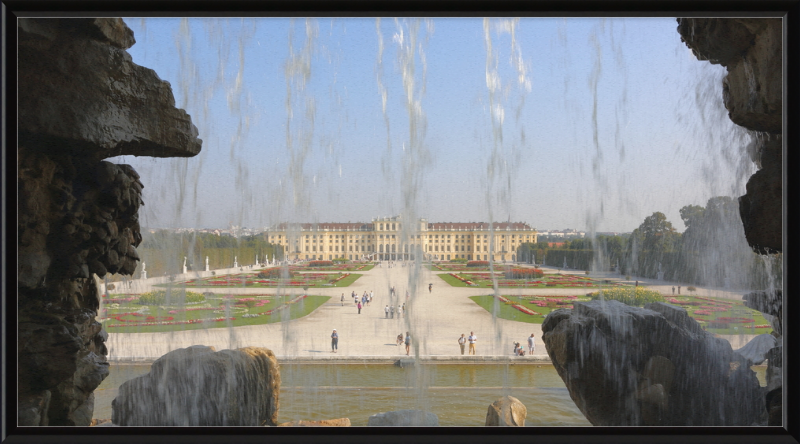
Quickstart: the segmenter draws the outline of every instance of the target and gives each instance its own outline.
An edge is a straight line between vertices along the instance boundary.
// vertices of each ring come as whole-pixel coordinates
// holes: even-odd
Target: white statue
[[[205,265],[205,271],[209,271],[209,258],[207,255]]]
[[[147,279],[146,265],[145,262],[142,262],[142,266],[141,279]]]
[[[234,268],[238,268],[238,256],[235,256],[234,267]]]
[[[255,260],[255,266],[257,267],[259,264],[258,260],[258,256],[256,253]]]
[[[184,260],[183,269],[183,273],[186,274],[187,272],[187,268],[186,261],[187,263],[187,259],[185,256]]]

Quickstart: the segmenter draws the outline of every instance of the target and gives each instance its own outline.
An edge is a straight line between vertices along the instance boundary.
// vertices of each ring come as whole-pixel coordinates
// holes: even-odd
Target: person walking
[[[338,349],[338,334],[336,329],[333,329],[333,331],[331,335],[331,341],[332,339],[331,345],[332,349],[331,352],[336,353]]]
[[[389,308],[390,312],[390,318],[394,319],[394,306],[390,306]]]
[[[475,355],[476,353],[476,348],[477,336],[473,333],[475,332],[471,332],[469,338],[468,336],[469,348],[469,354],[471,355]]]
[[[535,340],[533,332],[528,339],[528,354],[531,355],[534,353],[535,349]]]
[[[402,312],[405,313],[406,309],[406,305],[407,304],[403,303],[402,308]]]
[[[429,293],[432,293],[432,285],[434,284],[430,283],[429,284]]]
[[[396,341],[396,346],[398,346],[404,342],[404,338],[402,332],[397,336]]]
[[[341,305],[343,306],[344,297],[344,293],[342,293],[341,298]]]
[[[408,331],[406,332],[405,341],[406,355],[408,356],[410,352],[410,348],[411,340],[409,332]]]
[[[385,318],[389,318],[389,312],[390,310],[388,304],[387,304],[384,310],[385,312]]]
[[[458,339],[458,343],[460,347],[461,355],[464,355],[465,351],[465,347],[467,340],[465,336],[465,334],[461,334],[461,335]]]
[[[672,286],[672,295],[675,295],[675,286]]]
[[[678,294],[679,296],[681,293],[681,288],[680,284],[677,288]]]
[[[357,304],[358,314],[362,313],[361,312],[362,305],[359,301]]]

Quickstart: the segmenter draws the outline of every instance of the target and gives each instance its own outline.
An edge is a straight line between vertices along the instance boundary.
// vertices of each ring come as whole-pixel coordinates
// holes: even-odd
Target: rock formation
[[[18,19],[18,187],[18,311],[19,425],[89,425],[92,419],[93,391],[108,374],[106,334],[95,318],[99,305],[94,274],[101,277],[108,273],[132,274],[138,259],[135,248],[141,241],[138,213],[143,185],[131,166],[114,164],[102,160],[117,155],[194,156],[201,150],[197,131],[186,112],[176,109],[170,86],[149,69],[135,65],[125,50],[135,43],[132,32],[121,19]]]
[[[746,359],[733,351],[729,343],[706,332],[682,308],[662,303],[647,304],[644,308],[631,307],[616,301],[592,301],[574,304],[574,309],[561,309],[550,312],[543,324],[543,340],[555,368],[566,384],[572,399],[593,425],[612,426],[748,426],[761,423],[765,418],[764,392]]]
[[[678,18],[678,31],[682,39],[698,59],[725,66],[728,73],[723,82],[723,100],[732,122],[758,133],[756,145],[747,150],[759,169],[748,181],[745,195],[739,198],[741,217],[746,238],[754,251],[762,254],[782,251],[782,122],[783,66],[782,41],[783,23],[781,18]],[[781,314],[782,292],[778,289],[765,292],[756,292],[745,296],[745,305],[763,312],[772,325],[779,344],[782,335]],[[768,386],[772,391],[780,387],[780,359],[768,359]],[[769,407],[770,425],[781,425],[772,421],[781,417],[779,396],[767,395],[766,403]],[[777,346],[772,356],[779,357],[781,348]]]
[[[438,416],[433,413],[420,410],[405,409],[396,411],[384,412],[373,415],[368,418],[368,426],[424,426],[422,427],[438,426]]]
[[[678,18],[678,30],[681,38],[699,60],[704,60],[727,67],[728,73],[723,82],[723,100],[731,120],[738,125],[760,133],[759,142],[751,151],[752,160],[761,168],[747,182],[747,193],[740,197],[740,212],[748,242],[755,251],[763,253],[782,251],[782,79],[782,22],[780,18]]]
[[[491,404],[488,409],[485,422],[485,426],[524,426],[527,413],[527,408],[517,398],[510,396],[504,396]]]
[[[250,426],[277,425],[280,383],[279,365],[272,351],[264,348],[251,347],[215,352],[213,347],[193,346],[167,353],[154,362],[149,373],[125,382],[119,388],[118,396],[112,401],[112,421],[115,425],[128,426]]]

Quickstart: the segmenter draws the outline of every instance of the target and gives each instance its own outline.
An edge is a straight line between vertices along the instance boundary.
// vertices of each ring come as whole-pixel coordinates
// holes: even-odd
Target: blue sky
[[[533,18],[488,20],[488,34],[483,18],[384,19],[229,19],[125,18],[138,41],[129,51],[135,63],[152,69],[172,85],[178,107],[187,109],[203,140],[202,154],[190,159],[160,159],[126,156],[111,160],[132,165],[143,176],[145,205],[139,212],[144,227],[262,227],[281,221],[346,222],[399,214],[424,217],[433,222],[507,220],[524,221],[541,230],[569,228],[600,231],[630,231],[656,210],[663,212],[681,232],[684,228],[677,211],[686,204],[700,204],[717,195],[740,196],[753,167],[743,154],[749,137],[731,124],[721,103],[722,67],[697,61],[680,40],[674,18]],[[381,86],[386,90],[386,112],[382,109]]]

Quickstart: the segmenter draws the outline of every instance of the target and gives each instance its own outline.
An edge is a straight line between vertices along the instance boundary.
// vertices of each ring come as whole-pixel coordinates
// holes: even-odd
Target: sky
[[[140,217],[143,227],[260,228],[282,222],[368,222],[379,216],[425,217],[429,222],[522,221],[540,230],[572,228],[591,232],[631,231],[656,210],[664,213],[679,232],[685,230],[678,211],[685,205],[704,205],[713,195],[742,196],[747,178],[756,170],[744,153],[751,136],[730,122],[722,103],[721,82],[726,69],[696,59],[680,39],[675,18],[522,18],[518,19],[446,18],[421,19],[365,18],[300,18],[190,19],[125,17],[138,42],[128,50],[135,63],[152,69],[172,86],[177,105],[189,113],[203,140],[202,152],[194,158],[174,159],[122,156],[108,160],[133,165],[145,186]]]

